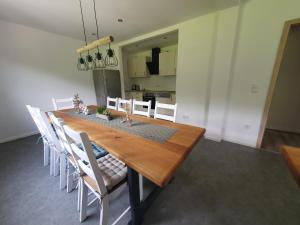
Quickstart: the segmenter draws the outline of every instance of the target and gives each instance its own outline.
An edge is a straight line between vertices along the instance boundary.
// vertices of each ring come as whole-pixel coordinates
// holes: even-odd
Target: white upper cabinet
[[[177,59],[177,55],[176,51],[168,51],[164,52],[161,52],[159,55],[159,75],[164,76],[172,76],[176,75]]]
[[[138,77],[147,77],[149,74],[148,69],[146,63],[148,59],[146,56],[133,56],[129,58],[127,64],[128,69],[128,73],[129,77],[133,77],[131,78]]]

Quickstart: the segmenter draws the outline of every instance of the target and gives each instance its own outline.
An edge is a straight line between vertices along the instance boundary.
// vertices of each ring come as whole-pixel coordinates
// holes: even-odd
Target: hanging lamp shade
[[[105,59],[105,65],[110,67],[114,67],[118,66],[118,60],[113,49],[112,50],[109,43],[109,48],[107,49],[107,53]]]
[[[93,60],[89,53],[89,51],[87,57],[86,55],[86,60],[83,58],[81,54],[80,55],[79,59],[78,57],[77,69],[80,71],[84,71],[89,70],[92,66],[91,60],[93,63]],[[86,46],[87,45],[87,41],[86,34],[85,26],[83,17],[83,13],[82,9],[81,0],[79,0],[81,15],[83,30],[84,37],[85,41]]]
[[[87,68],[88,70],[92,70],[95,69],[95,61],[94,61],[92,56],[91,56],[89,52],[88,51],[88,55],[86,57],[86,62]]]
[[[77,69],[80,71],[86,71],[87,69],[87,65],[85,59],[80,55],[79,59],[78,57]]]
[[[104,68],[106,67],[105,62],[103,58],[101,53],[99,51],[95,53],[95,59],[94,57],[95,67],[97,69]]]
[[[113,49],[111,49],[110,44],[113,40],[112,36],[105,37],[100,39],[99,34],[99,29],[96,10],[96,5],[95,0],[93,0],[95,21],[97,32],[97,40],[89,44],[87,42],[87,38],[82,7],[81,0],[79,0],[83,32],[85,42],[85,46],[80,48],[81,49],[77,49],[77,54],[79,52],[80,56],[78,59],[77,68],[81,71],[88,70],[92,70],[101,68],[105,68],[106,66],[113,67],[118,66],[118,60],[115,54]],[[105,57],[105,59],[102,55],[99,50],[99,46],[103,45],[109,43],[109,48],[107,49],[107,53]],[[97,47],[98,51],[95,54],[95,58],[93,58],[89,51],[94,49]],[[88,53],[85,59],[81,56],[81,52],[85,52],[87,51]]]

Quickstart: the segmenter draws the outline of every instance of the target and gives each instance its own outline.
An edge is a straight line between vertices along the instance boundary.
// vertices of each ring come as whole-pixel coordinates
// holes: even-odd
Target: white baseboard
[[[26,134],[18,135],[14,136],[0,139],[0,143],[3,143],[19,139],[34,135],[38,134],[40,132],[35,131],[34,132],[24,133]]]
[[[205,134],[204,136],[205,138],[213,141],[219,142],[223,139],[221,137],[210,135]]]
[[[250,142],[246,140],[242,140],[237,138],[229,137],[224,137],[223,140],[229,142],[230,142],[241,145],[249,147],[256,148],[256,145],[251,142]]]

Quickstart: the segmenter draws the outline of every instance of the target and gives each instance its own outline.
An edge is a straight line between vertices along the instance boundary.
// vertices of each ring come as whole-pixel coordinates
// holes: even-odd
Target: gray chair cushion
[[[125,164],[110,154],[108,154],[98,159],[97,160],[100,169],[103,176],[104,182],[108,190],[112,189],[114,186],[118,184],[126,178],[127,174],[127,168]]]

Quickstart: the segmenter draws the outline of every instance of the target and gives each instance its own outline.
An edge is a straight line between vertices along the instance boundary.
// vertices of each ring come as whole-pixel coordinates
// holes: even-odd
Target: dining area
[[[44,111],[40,108],[30,105],[26,107],[30,122],[37,127],[39,134],[9,142],[0,144],[0,174],[1,186],[0,199],[1,223],[10,225],[17,224],[35,225],[40,224],[90,225],[101,224],[115,225],[120,224],[166,225],[197,224],[251,224],[255,220],[260,224],[270,224],[281,225],[288,216],[290,224],[298,224],[298,217],[295,213],[298,209],[298,187],[291,176],[286,164],[279,155],[228,142],[216,142],[204,138],[205,129],[184,124],[174,122],[171,111],[152,111],[142,105],[138,106],[133,99],[108,98],[106,106],[77,104],[78,96],[62,99],[49,99],[52,110]],[[144,114],[150,111],[150,116],[133,113],[132,107]],[[167,113],[168,120],[159,118],[158,113]],[[282,203],[287,201],[288,205],[282,208]],[[166,108],[176,108],[174,104]],[[128,105],[133,104],[130,111]]]
[[[136,225],[142,224],[144,216],[151,206],[152,202],[159,198],[159,194],[175,177],[176,172],[195,145],[204,135],[206,129],[175,123],[177,105],[165,104],[157,102],[154,113],[151,109],[151,101],[147,102],[137,101],[133,99],[127,100],[107,97],[107,106],[86,106],[77,94],[72,98],[52,99],[54,111],[44,112],[39,108],[27,105],[28,110],[41,134],[44,145],[44,166],[50,165],[50,175],[59,177],[60,184],[57,190],[72,192],[77,192],[78,201],[73,210],[78,210],[79,222],[87,220],[87,207],[95,202],[99,202],[100,218],[100,225],[108,225],[109,209],[109,196],[123,186],[128,186],[129,205],[112,224],[117,224],[127,212],[130,216],[129,224]],[[144,190],[144,178],[152,183],[152,190],[146,194]]]
[[[228,225],[300,225],[300,148],[296,144],[300,125],[286,117],[295,109],[299,110],[296,97],[290,101],[277,101],[285,104],[280,113],[275,110],[276,126],[268,124],[268,118],[279,80],[283,81],[284,98],[288,98],[286,90],[297,90],[296,83],[284,79],[299,74],[290,68],[298,68],[295,60],[288,63],[287,52],[299,54],[299,13],[300,1],[239,0],[177,0],[127,1],[79,0],[75,1],[1,0],[0,5],[0,194],[0,225]],[[276,145],[276,150],[263,147],[265,132],[272,130],[279,135],[267,135],[269,143],[287,143],[287,145]],[[285,74],[283,80],[276,78],[280,73]],[[285,129],[280,126],[288,124],[292,129]],[[282,133],[276,131],[277,124],[282,128]]]

